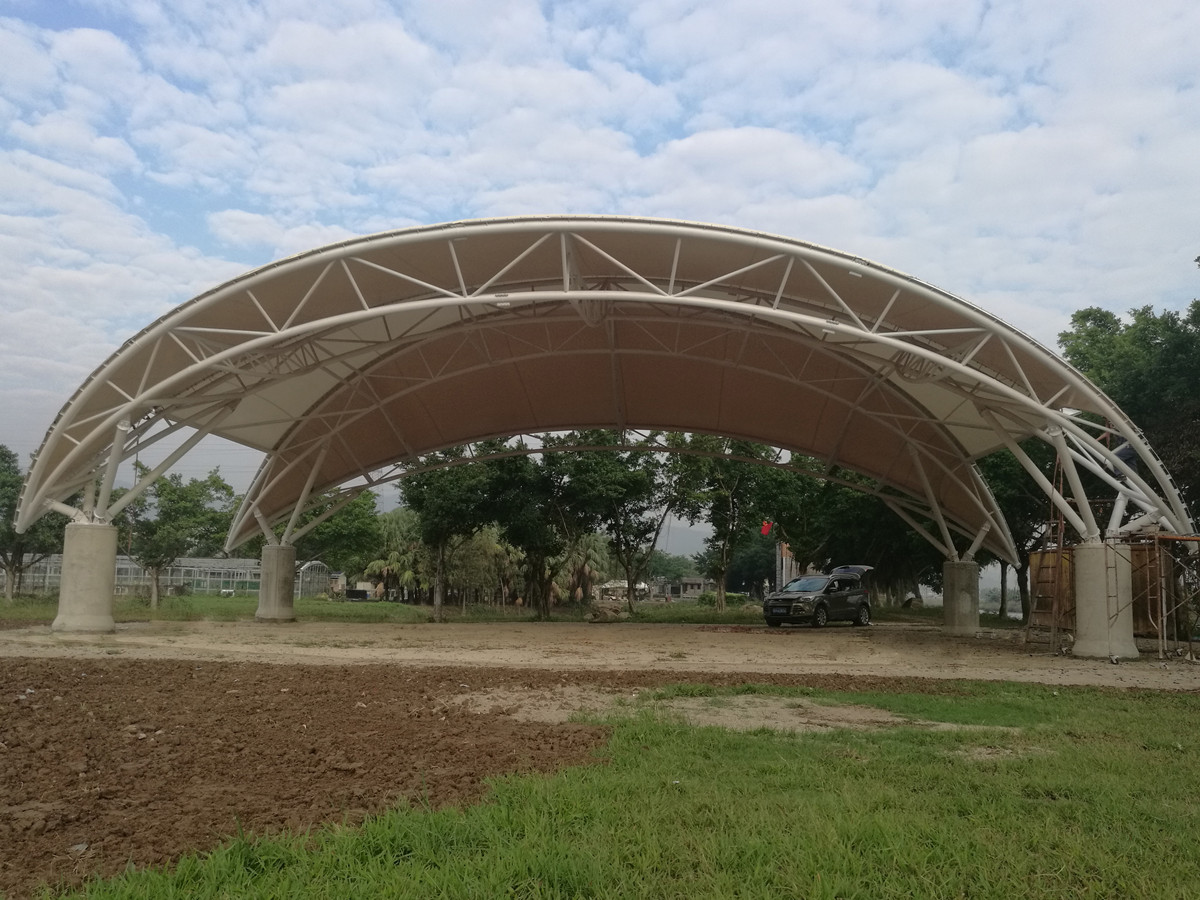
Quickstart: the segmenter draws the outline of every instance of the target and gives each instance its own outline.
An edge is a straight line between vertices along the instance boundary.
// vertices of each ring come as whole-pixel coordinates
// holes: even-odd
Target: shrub
[[[726,602],[727,606],[742,606],[751,599],[745,594],[733,592],[726,592]],[[715,606],[716,598],[716,593],[712,591],[705,591],[699,595],[696,602],[700,605],[705,606]]]

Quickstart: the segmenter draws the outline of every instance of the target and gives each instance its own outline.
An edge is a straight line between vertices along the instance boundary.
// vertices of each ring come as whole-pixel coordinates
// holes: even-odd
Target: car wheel
[[[819,628],[824,626],[827,622],[828,615],[826,607],[822,605],[817,607],[813,612],[811,621],[814,628]]]
[[[779,621],[767,620],[766,624],[769,627],[776,628],[780,627],[782,623]]]
[[[870,624],[870,610],[868,605],[862,603],[859,607],[855,618],[853,624],[857,626],[866,626]]]

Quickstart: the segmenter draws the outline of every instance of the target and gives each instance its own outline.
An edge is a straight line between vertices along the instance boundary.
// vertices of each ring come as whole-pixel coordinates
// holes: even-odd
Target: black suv
[[[860,626],[869,625],[871,620],[869,597],[863,579],[871,566],[842,566],[834,569],[828,574],[803,575],[786,584],[781,590],[768,595],[764,602],[763,613],[767,626],[778,627],[784,624],[810,623],[814,627],[823,627],[828,621],[846,620]]]

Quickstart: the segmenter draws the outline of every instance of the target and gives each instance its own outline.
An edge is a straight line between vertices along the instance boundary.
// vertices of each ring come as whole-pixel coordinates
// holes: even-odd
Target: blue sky
[[[1200,5],[1191,0],[1031,0],[884,2],[442,0],[427,2],[250,0],[0,0],[0,440],[24,457],[36,449],[58,410],[87,375],[132,334],[179,303],[251,267],[347,236],[463,218],[528,213],[607,213],[671,217],[765,230],[838,248],[907,272],[985,307],[1049,346],[1077,308],[1183,308],[1200,289],[1200,53]],[[216,459],[231,482],[248,478],[254,463],[234,454]]]

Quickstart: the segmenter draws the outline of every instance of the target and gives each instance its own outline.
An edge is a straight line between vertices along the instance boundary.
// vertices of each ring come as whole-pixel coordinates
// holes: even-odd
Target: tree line
[[[542,436],[537,446],[499,440],[429,455],[399,483],[399,507],[380,514],[376,495],[366,491],[296,541],[298,562],[319,558],[333,569],[378,583],[393,596],[432,602],[437,616],[448,598],[460,602],[511,602],[518,597],[544,616],[555,602],[581,601],[601,580],[623,579],[631,607],[637,583],[650,577],[701,574],[716,581],[716,607],[724,608],[727,587],[758,595],[774,579],[774,544],[786,541],[801,568],[856,563],[874,566],[874,588],[893,603],[940,585],[942,555],[897,517],[864,479],[752,442],[708,435],[585,430]],[[1200,300],[1182,312],[1134,308],[1125,319],[1098,308],[1079,310],[1058,340],[1064,357],[1104,390],[1142,430],[1164,462],[1191,507],[1200,496]],[[216,469],[204,477],[185,480],[179,474],[162,477],[116,518],[121,549],[152,574],[151,603],[157,603],[159,574],[181,557],[219,556],[238,498]],[[1013,533],[1021,558],[1015,573],[1025,615],[1029,609],[1028,553],[1045,540],[1050,502],[1006,449],[977,461]],[[25,570],[61,548],[65,516],[49,513],[21,536],[12,527],[22,476],[17,455],[0,444],[0,558],[10,602]],[[711,527],[702,552],[687,560],[654,550],[669,516]],[[1021,446],[1049,478],[1055,473],[1054,450],[1033,438]],[[239,556],[257,556],[261,539],[236,550]],[[1005,603],[1008,566],[1002,563],[1001,603]]]
[[[875,497],[825,480],[813,461],[786,458],[767,445],[706,435],[627,433],[593,430],[542,436],[537,446],[495,441],[430,456],[399,483],[399,507],[380,513],[376,494],[364,492],[295,541],[298,564],[317,558],[353,582],[367,578],[393,598],[433,604],[436,619],[446,602],[526,603],[544,617],[556,603],[585,602],[599,584],[614,578],[626,584],[626,601],[632,610],[639,581],[702,575],[716,582],[715,608],[725,608],[727,588],[758,596],[775,581],[775,542],[787,542],[798,566],[821,568],[852,562],[875,566],[875,589],[896,599],[940,583],[941,556]],[[120,549],[150,574],[150,605],[158,606],[161,574],[182,557],[218,557],[239,498],[215,469],[202,478],[161,477],[115,518]],[[0,548],[9,599],[26,569],[61,549],[65,517],[53,513],[24,535],[13,533],[10,519],[21,480],[14,453],[0,447],[0,497],[7,513]],[[669,516],[711,528],[702,551],[689,559],[655,550]],[[335,501],[333,495],[306,512],[306,519],[320,518]],[[262,538],[236,549],[238,556],[258,556]],[[1013,478],[1028,478],[1019,466],[1012,467]],[[841,472],[838,478],[851,483],[855,475]]]

